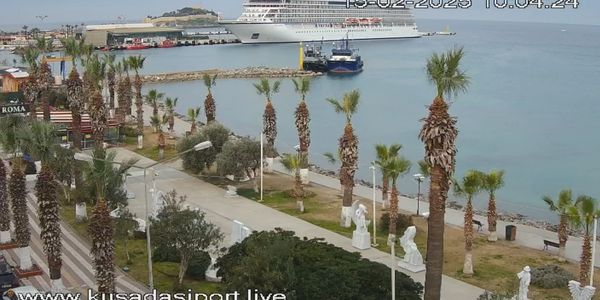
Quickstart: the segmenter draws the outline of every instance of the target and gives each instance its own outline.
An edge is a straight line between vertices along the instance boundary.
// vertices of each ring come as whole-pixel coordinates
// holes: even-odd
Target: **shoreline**
[[[323,73],[286,68],[271,68],[260,66],[262,67],[249,67],[229,70],[213,69],[197,71],[162,73],[141,76],[142,82],[148,84],[154,84],[166,82],[177,82],[202,80],[204,75],[204,74],[217,75],[220,79],[247,78],[262,78],[260,77],[273,78],[306,77],[304,76],[314,77],[323,75]]]

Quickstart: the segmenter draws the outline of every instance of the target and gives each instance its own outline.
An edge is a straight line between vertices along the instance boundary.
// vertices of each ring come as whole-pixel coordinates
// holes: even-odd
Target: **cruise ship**
[[[354,4],[354,0],[300,0],[245,0],[243,14],[235,21],[219,21],[223,26],[239,38],[242,43],[281,43],[340,40],[347,37],[352,40],[416,38],[421,36],[419,32],[411,10],[407,8],[395,8],[383,9],[375,5],[369,5],[364,8],[357,8]]]

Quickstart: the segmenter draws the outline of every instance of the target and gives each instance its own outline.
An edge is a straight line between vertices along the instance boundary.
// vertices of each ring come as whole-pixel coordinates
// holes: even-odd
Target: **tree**
[[[383,207],[386,208],[390,206],[388,198],[389,188],[389,183],[390,179],[387,177],[383,168],[385,165],[388,159],[395,157],[398,155],[402,145],[398,144],[393,144],[388,147],[383,144],[378,144],[375,146],[376,154],[376,158],[375,164],[380,168],[382,175],[382,195]]]
[[[39,90],[39,96],[41,100],[43,115],[44,120],[50,121],[50,107],[48,99],[49,94],[50,90],[54,84],[55,80],[50,67],[44,56],[40,65],[36,75],[37,86]]]
[[[286,169],[290,172],[294,172],[294,187],[291,194],[296,200],[299,211],[302,213],[304,212],[304,204],[303,200],[304,196],[304,189],[302,183],[300,174],[300,170],[301,166],[300,157],[297,155],[288,154],[284,154],[282,158],[281,162]]]
[[[135,78],[134,83],[135,91],[136,117],[137,124],[138,144],[138,149],[143,149],[143,130],[144,124],[142,92],[142,81],[139,75],[139,70],[143,69],[144,63],[146,58],[141,56],[130,56],[129,59],[129,66],[134,70],[135,74]]]
[[[159,155],[159,159],[163,159],[164,157],[164,150],[166,146],[166,142],[165,137],[163,130],[163,126],[168,123],[168,119],[166,115],[161,116],[160,118],[157,114],[156,116],[151,116],[151,120],[150,121],[151,125],[155,130],[158,134],[158,143]]]
[[[29,246],[30,238],[31,235],[29,221],[26,194],[27,195],[25,174],[23,170],[21,159],[17,157],[12,164],[12,170],[9,182],[9,193],[11,200],[11,204],[13,219],[15,227],[15,235],[14,239],[17,245],[20,249],[19,254],[19,268],[22,270],[31,270],[33,266],[31,259],[31,250]]]
[[[84,81],[84,92],[89,100],[89,112],[92,123],[92,134],[96,148],[103,148],[105,133],[107,126],[106,108],[104,102],[101,92],[102,83],[105,76],[105,66],[96,54],[88,55],[85,64]]]
[[[545,196],[541,199],[548,204],[550,210],[557,213],[559,215],[560,219],[558,230],[559,250],[559,255],[561,259],[566,260],[565,251],[568,238],[569,215],[569,211],[573,204],[572,191],[569,189],[563,189],[559,194],[558,200],[554,201],[551,197]]]
[[[27,80],[24,84],[23,90],[26,101],[29,105],[31,110],[30,115],[31,119],[37,119],[36,107],[36,103],[38,99],[40,94],[40,90],[39,83],[37,79],[38,65],[37,61],[40,55],[40,50],[32,46],[27,46],[21,53],[21,61],[28,64],[29,68],[29,73],[30,75]]]
[[[203,76],[204,85],[206,86],[208,93],[204,102],[205,112],[208,125],[209,124],[214,121],[215,121],[216,117],[216,105],[212,93],[212,89],[216,84],[217,74],[211,77],[211,76],[205,73]]]
[[[472,276],[473,272],[472,246],[473,244],[473,213],[472,198],[480,192],[482,187],[482,176],[479,171],[469,170],[463,178],[461,183],[454,179],[453,180],[454,191],[455,195],[465,197],[467,201],[465,210],[464,219],[465,254],[465,259],[463,269],[463,274]]]
[[[311,144],[309,122],[310,124],[310,116],[306,101],[306,96],[310,90],[310,86],[311,80],[307,77],[303,77],[298,80],[292,79],[295,87],[295,91],[301,96],[301,100],[298,105],[295,111],[295,123],[298,134],[299,141],[300,161],[300,168],[304,169],[308,168],[308,158],[310,143]]]
[[[153,239],[156,247],[174,247],[179,255],[180,259],[177,287],[181,287],[183,283],[183,279],[189,265],[190,260],[202,250],[206,250],[210,248],[218,249],[220,243],[223,239],[223,235],[218,227],[206,220],[204,212],[197,210],[193,210],[188,207],[184,209],[182,204],[187,197],[183,196],[178,198],[175,189],[162,197],[166,204],[160,212],[151,221]]]
[[[341,226],[350,228],[352,215],[352,201],[354,182],[354,176],[357,168],[358,158],[358,139],[354,133],[351,121],[353,115],[356,113],[360,99],[360,94],[358,90],[353,91],[345,94],[341,102],[335,99],[327,99],[328,102],[332,104],[336,113],[343,113],[346,118],[346,124],[344,129],[344,133],[339,140],[339,149],[341,164],[339,175],[343,191],[343,204],[341,216]]]
[[[594,219],[600,217],[600,208],[596,199],[586,195],[582,195],[577,197],[575,204],[569,208],[569,216],[574,227],[583,229],[584,233],[581,257],[580,260],[580,268],[579,281],[580,285],[584,286],[588,284],[590,273],[593,269],[591,264],[592,256],[592,250],[591,241],[593,229]]]
[[[14,115],[11,115],[0,118],[0,143],[4,151],[13,155],[15,158],[20,150],[20,140],[17,133],[19,129],[25,126],[26,120],[22,116]]]
[[[127,106],[130,101],[131,103],[131,86],[128,75],[124,74],[126,66],[122,62],[118,62],[115,66],[115,71],[118,77],[117,88],[116,93],[118,106],[116,110],[116,118],[120,125],[124,124],[126,120],[126,116],[130,115],[130,111]]]
[[[272,97],[279,92],[281,81],[276,81],[271,85],[268,79],[262,78],[259,83],[255,83],[254,86],[256,90],[259,95],[264,95],[266,99],[265,110],[263,114],[263,133],[265,136],[267,142],[266,157],[274,157],[275,153],[275,142],[277,135],[276,116],[276,112],[272,104]]]
[[[191,135],[192,134],[196,133],[197,129],[197,119],[199,115],[200,111],[200,107],[196,107],[198,108],[188,108],[188,110],[187,115],[191,122],[192,122],[190,130]]]
[[[425,161],[430,165],[430,189],[429,194],[430,212],[428,225],[426,279],[424,300],[440,300],[441,284],[443,268],[443,241],[445,225],[445,208],[449,185],[455,167],[456,151],[455,141],[458,133],[456,126],[456,118],[450,116],[448,112],[448,105],[444,99],[444,95],[456,95],[460,92],[466,92],[469,84],[469,78],[460,67],[460,63],[464,55],[463,48],[457,48],[442,54],[435,53],[428,59],[426,71],[429,81],[435,85],[437,92],[432,104],[429,108],[429,116],[422,119],[423,125],[419,137],[425,146]]]
[[[488,237],[488,241],[496,241],[497,239],[496,227],[497,211],[496,205],[495,194],[497,190],[504,186],[504,180],[503,178],[504,174],[504,170],[494,170],[487,174],[482,173],[482,188],[487,191],[489,195],[487,220],[488,218],[488,231],[491,233]]]
[[[151,89],[145,97],[145,103],[153,108],[153,116],[157,118],[158,118],[158,108],[159,104],[164,96],[164,93],[161,93],[154,89]]]
[[[390,216],[388,240],[388,244],[390,245],[396,241],[398,213],[398,204],[399,200],[398,197],[399,193],[397,187],[397,181],[399,177],[405,175],[410,169],[411,165],[410,161],[397,154],[394,156],[389,157],[384,161],[383,168],[382,166],[386,178],[392,181],[392,188],[390,206]]]
[[[210,168],[216,160],[216,156],[222,151],[223,146],[229,139],[231,133],[230,130],[218,122],[215,121],[202,127],[201,132],[207,139],[209,141],[211,141],[212,145],[210,148],[203,150],[202,154],[206,157],[207,168]]]
[[[130,67],[131,69],[130,63],[128,58],[122,58],[121,65],[123,70],[122,85],[122,90],[123,102],[124,106],[123,108],[124,112],[124,116],[128,116],[132,115],[132,102],[133,96],[132,91],[132,85],[129,73]]]
[[[242,137],[242,138],[230,140],[224,144],[221,152],[217,155],[216,160],[217,170],[219,174],[223,176],[228,175],[234,175],[236,178],[241,179],[245,177],[249,178],[253,178],[254,188],[254,192],[259,192],[258,184],[257,180],[258,176],[257,171],[260,167],[261,163],[260,148],[260,142],[252,139],[249,137]]]
[[[256,232],[245,239],[229,248],[228,252],[217,261],[218,275],[223,278],[223,290],[238,290],[257,289],[264,293],[284,293],[287,299],[367,300],[391,299],[391,271],[386,265],[361,258],[360,254],[349,252],[319,239],[298,238],[294,233],[277,228],[273,231]],[[396,299],[411,300],[421,299],[422,285],[414,281],[404,273],[396,272]]]
[[[91,254],[93,263],[95,270],[96,280],[98,288],[98,293],[103,294],[110,294],[115,292],[114,256],[115,255],[114,234],[114,226],[107,203],[102,198],[98,198],[97,203],[92,212],[92,216],[88,228],[88,232],[92,241]]]
[[[111,53],[112,54],[105,54],[103,58],[103,63],[107,66],[106,74],[106,78],[109,95],[109,107],[111,111],[115,109],[115,89],[117,84],[116,79],[116,72],[115,63],[116,55]]]
[[[419,160],[418,163],[420,173],[424,176],[422,177],[429,178],[430,176],[430,167],[428,163],[424,160]]]
[[[135,215],[131,213],[127,207],[123,205],[120,205],[118,211],[118,215],[115,221],[115,237],[122,240],[126,256],[127,264],[131,264],[131,259],[128,247],[128,242],[134,231],[138,228],[138,222],[134,219]]]
[[[8,243],[11,242],[10,227],[11,218],[10,215],[9,199],[7,191],[7,176],[5,162],[0,157],[0,216],[4,216],[0,220],[0,244]]]
[[[165,101],[165,105],[167,113],[168,119],[168,129],[171,133],[172,132],[174,131],[175,117],[175,107],[177,106],[178,98],[173,98],[167,97]]]
[[[208,158],[205,154],[206,149],[202,151],[190,151],[185,153],[181,155],[182,163],[184,170],[189,171],[196,174],[204,170],[208,164]],[[179,153],[184,152],[192,148],[196,145],[202,142],[208,141],[207,136],[201,132],[185,137],[180,140],[177,145],[177,152]]]
[[[85,198],[94,200],[101,199],[107,203],[111,209],[115,209],[121,204],[126,204],[127,199],[126,192],[123,188],[124,182],[124,176],[130,168],[138,162],[138,159],[131,159],[120,162],[119,166],[115,168],[115,163],[116,151],[106,152],[102,149],[94,149],[92,156],[93,159],[85,165],[83,169],[86,180],[86,185],[84,191]]]

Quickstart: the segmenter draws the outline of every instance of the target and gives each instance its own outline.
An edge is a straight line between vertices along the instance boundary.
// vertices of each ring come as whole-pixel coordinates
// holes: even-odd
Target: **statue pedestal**
[[[426,270],[426,268],[424,264],[420,265],[415,265],[409,264],[401,260],[400,262],[399,260],[398,266],[403,269],[407,270],[414,273],[418,273]]]
[[[371,241],[370,234],[368,231],[364,232],[360,232],[356,230],[354,232],[353,230],[352,246],[358,249],[363,250],[369,249],[371,246]]]
[[[221,282],[222,280],[222,278],[217,276],[217,273],[218,269],[215,269],[213,265],[212,265],[206,270],[205,275],[205,277],[206,281],[211,282]]]

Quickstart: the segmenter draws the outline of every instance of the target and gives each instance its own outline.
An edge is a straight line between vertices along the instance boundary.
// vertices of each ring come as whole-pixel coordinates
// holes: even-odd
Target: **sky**
[[[188,6],[207,8],[222,13],[226,19],[236,19],[241,12],[243,0],[204,0],[200,1],[184,0],[20,0],[16,1],[0,0],[2,4],[2,13],[0,17],[0,29],[9,27],[38,24],[42,21],[35,16],[48,16],[42,24],[86,23],[116,21],[120,17],[124,17],[127,22],[138,22],[148,15],[160,15],[165,12]],[[579,8],[551,9],[528,9],[524,10],[510,9],[485,9],[485,1],[500,2],[504,0],[473,0],[473,7],[466,9],[419,9],[414,11],[416,18],[439,19],[480,20],[578,24],[600,25],[600,1],[594,0],[570,0],[580,2]],[[551,3],[559,0],[542,0],[546,3]],[[513,2],[518,1],[522,2],[527,0],[506,0]]]

